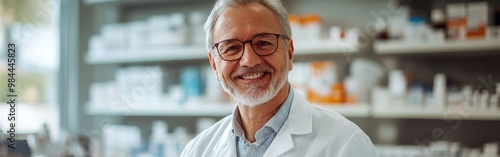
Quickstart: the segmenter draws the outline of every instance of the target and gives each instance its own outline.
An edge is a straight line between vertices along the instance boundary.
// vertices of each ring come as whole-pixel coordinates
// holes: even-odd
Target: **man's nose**
[[[239,61],[240,66],[252,67],[261,63],[261,57],[257,55],[253,48],[251,47],[251,43],[248,43],[248,47],[247,45],[246,47],[247,43],[245,43],[244,48],[245,46],[243,54],[240,60]]]

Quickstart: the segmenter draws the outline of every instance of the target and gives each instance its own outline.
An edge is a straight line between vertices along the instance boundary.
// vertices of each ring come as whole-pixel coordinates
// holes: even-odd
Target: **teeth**
[[[242,76],[242,78],[247,80],[248,79],[254,79],[262,76],[264,73],[256,73],[254,74]]]

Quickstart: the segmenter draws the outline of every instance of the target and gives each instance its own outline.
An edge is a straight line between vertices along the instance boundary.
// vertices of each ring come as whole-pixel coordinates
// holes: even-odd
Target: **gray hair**
[[[213,29],[216,21],[223,11],[228,7],[252,3],[257,3],[261,4],[270,10],[278,17],[282,32],[283,32],[286,37],[291,38],[291,30],[288,18],[288,14],[281,1],[282,0],[217,0],[212,11],[206,21],[203,27],[206,33],[206,42],[207,50],[210,51],[212,47],[213,39]]]

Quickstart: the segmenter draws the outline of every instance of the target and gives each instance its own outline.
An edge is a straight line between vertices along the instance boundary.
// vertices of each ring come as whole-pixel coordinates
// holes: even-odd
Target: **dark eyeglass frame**
[[[230,39],[221,41],[216,43],[212,45],[212,51],[215,47],[216,49],[218,54],[223,60],[228,61],[235,61],[241,59],[245,51],[245,44],[250,43],[250,45],[255,54],[259,56],[268,56],[274,54],[277,50],[279,46],[279,38],[286,39],[290,39],[286,36],[281,34],[271,33],[262,33],[256,35],[250,40],[245,41],[241,41],[237,39]],[[271,53],[262,55],[257,53],[254,48],[252,43],[255,38],[262,36],[264,36],[265,35],[275,35],[276,37],[276,46],[275,50]],[[229,60],[225,59],[220,53],[218,45],[223,42],[227,42],[228,41],[236,41],[240,42],[242,46],[241,55],[235,59]]]

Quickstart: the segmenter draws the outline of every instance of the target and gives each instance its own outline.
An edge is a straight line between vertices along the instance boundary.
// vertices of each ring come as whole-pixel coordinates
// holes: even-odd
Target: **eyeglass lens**
[[[255,53],[260,56],[265,55],[269,55],[275,52],[277,48],[278,44],[278,42],[277,35],[273,34],[265,34],[254,37],[250,42],[251,42],[251,46]],[[228,40],[219,43],[217,48],[221,57],[226,60],[236,60],[240,58],[243,54],[244,48],[244,43],[238,40]]]

